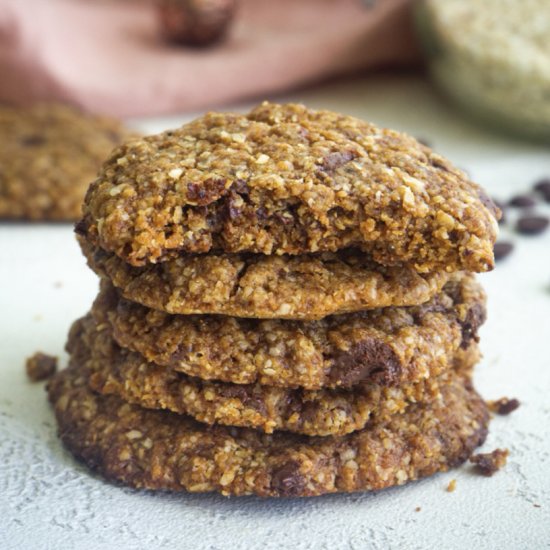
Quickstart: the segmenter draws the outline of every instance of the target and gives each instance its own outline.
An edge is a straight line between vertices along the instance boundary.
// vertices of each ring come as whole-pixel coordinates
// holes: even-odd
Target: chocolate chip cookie
[[[187,414],[204,423],[256,428],[268,433],[281,430],[313,436],[344,435],[363,428],[370,418],[381,418],[404,412],[411,402],[432,401],[439,398],[441,385],[446,384],[457,372],[468,373],[477,361],[479,354],[475,345],[453,358],[454,367],[439,377],[426,379],[421,382],[392,388],[363,384],[350,390],[323,390],[311,391],[256,385],[238,385],[221,382],[209,382],[146,362],[138,353],[122,349],[113,340],[107,327],[97,324],[89,316],[76,322],[72,327],[67,348],[73,357],[90,369],[90,387],[101,394],[118,396],[128,402],[152,409],[167,409],[180,414]]]
[[[98,324],[108,324],[117,343],[121,346],[138,352],[150,362],[208,380],[218,380],[239,384],[258,384],[283,387],[301,387],[312,390],[328,387],[348,387],[361,382],[394,385],[417,381],[438,374],[447,368],[458,349],[467,347],[477,336],[477,329],[485,319],[485,294],[473,275],[460,273],[452,276],[440,293],[421,306],[386,308],[328,317],[319,321],[303,321],[261,320],[209,315],[172,315],[145,307],[122,298],[107,280],[102,281],[101,290],[92,308],[92,314]]]
[[[476,272],[491,270],[499,211],[484,192],[448,161],[409,136],[333,112],[309,110],[301,105],[263,103],[247,114],[210,113],[178,129],[131,142],[119,148],[106,163],[87,194],[79,229],[89,241],[135,266],[178,258],[184,253],[226,252],[299,255],[355,247],[367,252],[376,263],[389,266],[406,264],[421,272],[469,270]]]
[[[84,114],[70,107],[56,104],[42,104],[27,109],[0,107],[0,219],[54,220],[58,221],[77,220],[81,215],[81,206],[87,187],[96,176],[99,168],[114,147],[133,135],[116,120]]]
[[[134,267],[115,255],[93,246],[81,236],[79,241],[91,268],[100,275],[109,278],[125,298],[151,308],[177,314],[221,314],[249,318],[269,318],[315,320],[328,315],[391,306],[417,305],[428,300],[440,290],[450,275],[444,271],[420,274],[410,267],[384,267],[373,263],[364,253],[352,250],[312,255],[290,256],[233,254],[183,255],[176,259],[142,267]]]
[[[266,434],[250,429],[218,426],[208,427],[185,416],[163,411],[149,410],[129,404],[113,396],[99,396],[88,388],[89,372],[79,363],[74,364],[57,375],[49,382],[49,397],[55,409],[61,439],[74,456],[107,478],[133,487],[163,490],[199,492],[218,491],[226,495],[297,496],[312,496],[328,493],[378,490],[444,471],[465,461],[485,439],[489,415],[485,403],[475,392],[467,378],[456,377],[441,389],[441,397],[432,402],[413,404],[405,412],[380,421],[373,420],[362,430],[340,437],[307,437],[285,433]]]

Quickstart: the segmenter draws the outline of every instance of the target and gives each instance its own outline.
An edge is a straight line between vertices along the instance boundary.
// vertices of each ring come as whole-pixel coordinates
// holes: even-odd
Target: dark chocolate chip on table
[[[520,404],[519,399],[503,397],[495,401],[489,401],[488,404],[489,409],[497,414],[502,415],[507,415],[519,408]]]
[[[539,192],[543,198],[546,202],[550,202],[550,178],[545,178],[538,181],[534,186],[534,190]]]
[[[513,197],[509,200],[508,205],[514,207],[526,208],[527,207],[532,207],[536,205],[536,200],[532,197],[528,195],[518,195]]]
[[[511,242],[503,241],[495,243],[494,248],[494,256],[496,261],[503,259],[509,255],[513,251],[514,246]]]
[[[535,183],[534,187],[534,190],[539,191],[544,193],[549,192],[550,194],[550,178],[543,178]]]
[[[526,235],[536,235],[540,234],[546,230],[549,224],[549,219],[545,216],[526,216],[519,219],[516,226],[516,230],[520,233]]]

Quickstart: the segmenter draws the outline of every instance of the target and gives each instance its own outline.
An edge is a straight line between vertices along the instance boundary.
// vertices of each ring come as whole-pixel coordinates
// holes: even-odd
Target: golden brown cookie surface
[[[311,111],[300,105],[261,104],[246,115],[212,112],[178,129],[135,141],[118,149],[106,163],[87,195],[80,229],[91,242],[137,266],[178,257],[182,253],[202,253],[214,251],[293,255],[355,247],[368,252],[375,262],[384,265],[408,264],[420,272],[469,270],[478,272],[492,269],[498,210],[481,189],[447,161],[409,136],[329,111]]]
[[[344,435],[362,428],[372,418],[380,419],[404,412],[411,402],[425,402],[437,399],[441,393],[440,388],[459,373],[469,373],[480,355],[475,345],[456,354],[449,369],[442,375],[419,382],[390,388],[371,384],[362,384],[348,390],[334,390],[328,389],[312,391],[258,385],[239,385],[221,382],[211,382],[192,377],[147,362],[137,353],[122,349],[113,340],[107,326],[95,324],[90,315],[73,324],[67,348],[75,361],[86,364],[90,371],[90,387],[101,394],[118,396],[128,402],[152,409],[167,409],[180,414],[186,414],[204,423],[256,428],[267,433],[280,430],[313,436]]]
[[[349,250],[336,253],[297,256],[231,255],[184,255],[176,259],[142,267],[133,267],[116,256],[90,244],[81,236],[79,242],[91,268],[100,275],[109,278],[125,298],[151,308],[178,314],[220,314],[251,318],[299,319],[307,320],[319,319],[328,315],[381,307],[415,305],[426,302],[440,290],[451,275],[443,271],[432,273],[418,273],[410,267],[385,267],[374,264],[362,252]]]
[[[443,388],[440,398],[428,404],[417,404],[385,421],[369,423],[365,429],[343,437],[310,438],[283,433],[269,435],[242,428],[206,427],[184,416],[162,411],[152,411],[131,405],[115,397],[98,396],[88,388],[86,369],[76,363],[54,377],[49,384],[49,397],[54,407],[62,441],[76,457],[108,479],[134,487],[164,490],[200,492],[219,491],[226,495],[297,496],[312,496],[328,493],[378,490],[444,471],[465,461],[486,436],[488,417],[487,407],[468,381],[458,378]]]
[[[109,118],[87,115],[67,106],[52,104],[41,104],[28,109],[1,107],[0,112],[0,219],[17,219],[71,221],[81,217],[81,205],[88,186],[95,178],[98,170],[113,148],[132,135],[120,122]]]
[[[233,317],[206,315],[172,315],[138,305],[121,297],[108,281],[104,280],[92,310],[97,323],[109,323],[118,345],[138,352],[150,362],[208,380],[218,380],[240,384],[259,384],[283,387],[302,387],[313,390],[323,387],[347,387],[363,381],[391,385],[417,381],[445,370],[458,349],[467,347],[471,341],[477,339],[477,330],[485,317],[485,294],[472,275],[457,274],[452,276],[441,292],[421,306],[387,308],[329,317],[318,321],[294,321],[243,319]]]

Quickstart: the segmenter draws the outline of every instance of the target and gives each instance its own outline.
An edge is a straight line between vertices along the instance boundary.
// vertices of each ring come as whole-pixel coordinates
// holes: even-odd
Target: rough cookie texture
[[[233,317],[204,315],[173,315],[141,306],[122,298],[107,280],[102,281],[101,290],[92,308],[93,316],[98,324],[109,324],[118,345],[138,352],[151,362],[208,380],[219,380],[240,384],[259,384],[284,387],[302,387],[313,390],[323,387],[347,387],[363,381],[385,385],[393,385],[416,381],[438,374],[447,368],[457,350],[468,346],[472,340],[477,340],[477,329],[485,318],[485,294],[473,275],[456,274],[452,276],[439,294],[421,306],[387,308],[329,317],[313,322],[243,319]]]
[[[81,205],[88,185],[97,175],[98,170],[113,148],[132,135],[116,120],[84,114],[67,106],[52,104],[42,104],[26,109],[0,107],[0,218],[9,219],[52,220],[77,220],[81,215]]]
[[[409,267],[383,267],[374,264],[360,252],[351,250],[317,255],[290,256],[238,255],[185,255],[177,259],[143,267],[133,267],[115,255],[93,246],[80,236],[79,241],[90,266],[95,272],[110,279],[125,298],[151,308],[179,314],[210,313],[250,318],[267,318],[312,320],[335,314],[389,306],[416,305],[427,301],[440,290],[450,276],[444,271],[421,275]]]
[[[202,253],[216,250],[270,254],[299,254],[357,247],[369,252],[375,262],[385,265],[409,264],[419,271],[453,270],[485,271],[493,268],[493,246],[496,236],[498,210],[482,190],[446,160],[409,136],[332,112],[307,110],[303,105],[281,105],[264,103],[245,115],[212,112],[178,129],[127,144],[115,150],[87,194],[80,228],[91,242],[137,266],[177,257],[182,253]]]
[[[393,388],[364,384],[351,390],[326,390],[310,391],[255,385],[238,385],[220,382],[210,382],[188,376],[144,361],[138,353],[122,349],[113,340],[107,327],[98,325],[89,316],[76,322],[72,327],[67,348],[77,362],[86,364],[91,373],[90,388],[102,394],[114,394],[128,402],[155,409],[168,409],[179,414],[187,414],[204,423],[257,428],[268,433],[281,430],[310,435],[344,435],[364,427],[371,417],[382,418],[403,412],[410,403],[435,400],[440,394],[440,386],[449,382],[456,372],[469,373],[479,355],[476,347],[458,355],[453,362],[455,368],[438,377],[425,380],[420,383]]]
[[[465,461],[486,437],[488,418],[486,405],[473,389],[469,381],[457,379],[441,388],[441,396],[430,404],[414,404],[404,413],[378,423],[372,422],[363,430],[341,437],[310,438],[286,433],[267,434],[243,428],[207,427],[184,416],[164,411],[154,411],[131,405],[115,397],[99,396],[87,388],[87,370],[75,363],[54,377],[49,384],[49,397],[55,409],[61,440],[76,457],[105,477],[133,487],[198,492],[219,491],[226,495],[311,496],[327,493],[378,490],[444,471]]]

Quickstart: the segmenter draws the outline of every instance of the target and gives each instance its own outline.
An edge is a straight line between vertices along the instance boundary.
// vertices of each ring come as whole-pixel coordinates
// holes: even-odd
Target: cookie
[[[0,219],[53,220],[57,221],[76,220],[81,216],[81,207],[87,187],[96,176],[99,168],[114,147],[133,135],[116,120],[84,114],[70,107],[56,104],[42,104],[27,109],[0,107]]]
[[[309,496],[338,492],[370,491],[398,485],[454,467],[465,461],[485,439],[489,417],[486,405],[473,389],[469,381],[458,377],[441,388],[441,396],[433,402],[410,405],[406,412],[378,422],[371,422],[363,430],[341,437],[308,437],[285,433],[266,434],[250,429],[218,426],[208,427],[184,416],[165,411],[153,411],[129,404],[113,396],[100,396],[90,390],[87,383],[89,371],[75,363],[49,381],[49,398],[54,407],[61,439],[74,456],[108,479],[134,487],[161,490],[200,492],[218,491],[226,495]]]
[[[89,316],[76,322],[72,327],[67,348],[77,362],[84,362],[91,372],[90,387],[99,393],[116,395],[128,402],[154,409],[167,409],[180,414],[187,414],[204,423],[256,428],[268,433],[281,430],[310,435],[344,435],[363,428],[371,417],[384,417],[403,412],[409,403],[433,400],[439,396],[441,387],[455,374],[452,369],[440,377],[427,379],[420,383],[392,388],[364,384],[351,390],[325,390],[309,391],[257,385],[238,385],[220,382],[208,382],[146,362],[138,353],[122,349],[113,340],[107,327],[98,325]],[[454,366],[457,371],[469,372],[479,357],[478,348],[474,347],[456,357]]]
[[[409,136],[329,111],[312,111],[303,106],[264,103],[247,114],[210,113],[180,128],[134,141],[116,149],[87,193],[80,230],[92,242],[135,266],[177,258],[183,253],[225,252],[298,255],[356,247],[366,252],[381,265],[409,265],[421,272],[468,270],[478,272],[493,268],[493,245],[496,237],[499,212],[487,195],[449,162]]]
[[[98,324],[109,323],[114,338],[120,346],[138,352],[150,362],[208,380],[218,380],[239,384],[258,384],[283,387],[303,387],[312,391],[324,387],[347,387],[362,382],[393,385],[417,381],[445,370],[458,349],[467,347],[473,339],[477,341],[477,329],[485,319],[485,294],[473,276],[460,273],[452,276],[440,293],[421,306],[387,308],[329,317],[313,322],[244,319],[209,315],[173,315],[141,306],[122,298],[107,280],[102,281],[101,290],[92,308],[92,314]]]
[[[151,308],[178,314],[221,314],[249,318],[269,318],[314,320],[333,314],[390,306],[416,305],[427,301],[440,290],[450,276],[444,271],[422,274],[406,267],[384,267],[373,264],[362,252],[349,250],[336,253],[296,256],[232,255],[185,255],[173,260],[143,267],[133,267],[115,255],[93,246],[80,236],[79,241],[90,266],[95,272],[110,279],[125,298]]]

